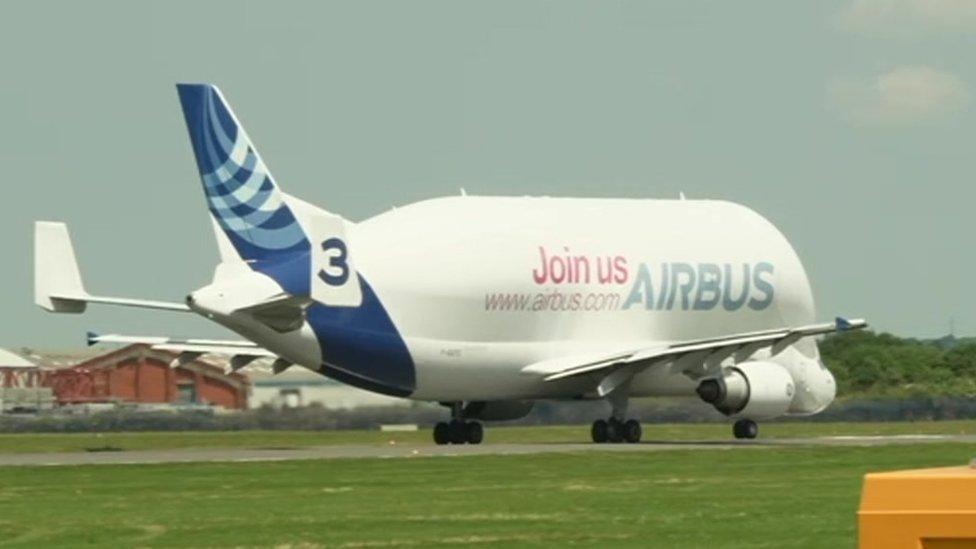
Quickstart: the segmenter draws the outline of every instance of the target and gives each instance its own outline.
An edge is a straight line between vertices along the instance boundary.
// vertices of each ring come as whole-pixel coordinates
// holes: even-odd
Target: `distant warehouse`
[[[72,366],[44,369],[42,383],[51,388],[59,406],[98,403],[173,404],[201,404],[232,409],[247,409],[249,386],[248,378],[238,373],[225,373],[222,367],[200,359],[194,360],[171,367],[178,354],[151,349],[148,345],[136,344],[88,359]]]
[[[203,406],[233,410],[261,408],[292,408],[315,406],[332,410],[404,405],[407,401],[366,391],[340,383],[298,366],[292,366],[275,376],[270,361],[259,359],[240,371],[232,372],[227,357],[208,355],[190,360],[178,360],[178,353],[154,349],[144,344],[136,344],[115,350],[91,348],[66,352],[25,351],[22,356],[0,349],[0,413],[29,413],[55,409],[66,411],[96,411],[110,409],[120,405],[147,408],[179,408]]]

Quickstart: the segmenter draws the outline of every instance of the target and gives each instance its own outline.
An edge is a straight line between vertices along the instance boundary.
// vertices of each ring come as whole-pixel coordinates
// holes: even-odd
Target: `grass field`
[[[432,438],[429,429],[415,432],[387,433],[376,431],[263,431],[177,432],[0,434],[0,453],[62,452],[111,449],[122,450],[199,448],[289,448],[336,444],[428,443]],[[843,435],[954,434],[976,434],[976,420],[965,421],[860,423],[764,423],[761,427],[761,438],[798,438]],[[589,442],[589,426],[513,427],[489,426],[486,430],[486,443],[501,442],[523,443]],[[644,440],[731,440],[730,426],[725,424],[644,424]]]
[[[559,455],[310,461],[258,463],[18,468],[0,469],[0,539],[5,547],[66,546],[374,547],[476,543],[510,545],[610,544],[661,547],[851,547],[855,538],[855,514],[862,475],[867,471],[963,463],[974,455],[970,445],[935,445],[868,448],[806,448],[660,452],[651,454],[594,453]]]
[[[0,468],[0,547],[160,547],[183,546],[312,548],[317,547],[377,547],[481,544],[502,546],[563,545],[666,547],[852,547],[856,541],[855,516],[863,474],[870,471],[962,464],[976,456],[976,445],[936,443],[874,447],[755,447],[639,453],[594,453],[237,463]],[[384,442],[374,433],[206,433],[186,446],[290,446],[347,442]],[[904,424],[767,424],[768,436],[972,432],[974,422]],[[507,441],[580,439],[585,427],[496,429],[493,438]],[[143,448],[173,447],[182,433],[109,436],[114,443]],[[663,438],[676,438],[672,428],[692,438],[727,438],[724,426],[655,426]],[[30,441],[34,449],[72,449],[73,436],[0,436],[6,447],[13,440]],[[427,432],[412,435],[426,440]]]

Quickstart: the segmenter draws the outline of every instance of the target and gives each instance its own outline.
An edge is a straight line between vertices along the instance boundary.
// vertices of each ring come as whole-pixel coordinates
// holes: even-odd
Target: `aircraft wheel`
[[[448,424],[450,436],[449,434],[450,443],[455,444],[465,444],[467,437],[467,431],[465,422],[458,419],[454,419]]]
[[[642,428],[640,423],[634,419],[630,419],[625,422],[622,427],[622,434],[625,441],[629,443],[636,443],[640,441],[642,434]]]
[[[483,441],[484,431],[482,424],[476,421],[466,422],[465,429],[465,434],[466,442],[470,444],[479,444]]]
[[[616,419],[612,419],[607,422],[608,428],[608,441],[612,443],[619,443],[623,441],[623,423]]]
[[[591,436],[594,443],[606,443],[608,440],[608,423],[604,420],[600,419],[593,422],[591,429]]]
[[[756,422],[748,419],[743,419],[735,422],[733,426],[733,433],[736,439],[755,439],[758,434],[758,426]]]
[[[433,437],[436,445],[447,445],[451,440],[450,426],[444,422],[437,422],[433,431]]]

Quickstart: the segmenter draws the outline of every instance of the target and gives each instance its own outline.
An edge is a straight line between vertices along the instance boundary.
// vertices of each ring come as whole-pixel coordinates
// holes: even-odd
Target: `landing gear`
[[[623,439],[629,443],[637,443],[640,441],[642,434],[642,428],[639,422],[633,418],[623,423]]]
[[[452,403],[450,406],[452,410],[452,419],[448,422],[438,422],[435,426],[433,432],[434,441],[437,445],[456,444],[479,444],[483,441],[484,435],[484,429],[481,423],[476,421],[465,421],[462,417],[462,403]]]
[[[467,431],[465,421],[458,419],[453,419],[448,423],[450,435],[450,442],[453,444],[464,444],[466,441],[466,437]]]
[[[438,422],[435,426],[433,432],[433,437],[436,445],[444,445],[450,443],[452,439],[451,434],[451,430],[449,426],[446,422]]]
[[[607,421],[601,419],[593,422],[591,429],[591,436],[594,443],[606,443],[609,439],[609,426]]]
[[[474,421],[451,420],[450,422],[438,422],[435,426],[433,432],[434,441],[437,445],[456,444],[479,444],[483,441],[484,435],[484,428],[480,422]]]
[[[636,443],[640,441],[642,433],[642,429],[640,424],[637,420],[633,419],[622,422],[614,417],[607,420],[597,420],[592,424],[591,431],[591,437],[594,443],[619,443],[625,441],[629,443]]]
[[[484,431],[482,424],[476,421],[470,421],[466,423],[465,432],[466,442],[470,444],[479,444],[483,441]]]
[[[622,442],[635,443],[640,441],[642,434],[641,424],[635,419],[626,419],[628,404],[629,381],[610,393],[607,399],[612,408],[611,418],[604,420],[597,420],[592,424],[591,436],[594,443],[618,443]]]
[[[758,426],[756,422],[748,419],[742,419],[735,422],[733,426],[733,434],[736,439],[755,439],[758,434]]]

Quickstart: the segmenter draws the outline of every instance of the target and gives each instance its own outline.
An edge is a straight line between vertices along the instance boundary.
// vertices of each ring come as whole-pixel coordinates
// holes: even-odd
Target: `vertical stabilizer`
[[[34,240],[34,267],[35,303],[46,310],[53,312],[80,313],[85,311],[87,294],[83,286],[73,247],[67,227],[64,223],[43,221],[35,222]]]
[[[270,172],[261,159],[253,143],[217,88],[207,84],[178,84],[177,89],[209,208],[214,218],[241,259],[248,261],[258,261],[309,250],[309,243],[301,226],[285,201]]]

